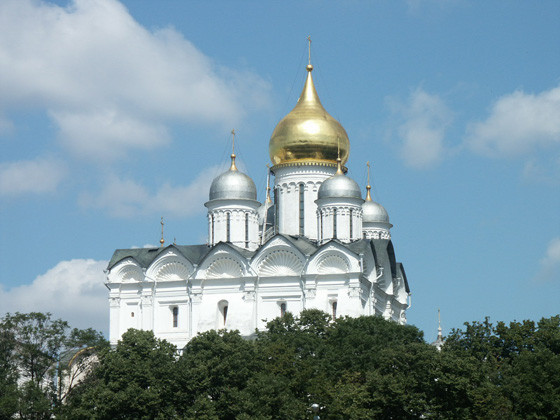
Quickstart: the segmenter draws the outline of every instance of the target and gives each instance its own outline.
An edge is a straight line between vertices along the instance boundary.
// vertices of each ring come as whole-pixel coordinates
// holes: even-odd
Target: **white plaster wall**
[[[279,199],[279,232],[284,234],[293,235],[299,235],[299,184],[303,183],[305,185],[304,196],[304,233],[309,239],[317,240],[317,219],[316,215],[317,205],[314,203],[317,198],[318,190],[322,182],[334,175],[336,171],[336,167],[315,165],[306,165],[304,166],[290,166],[274,168],[275,179],[274,183]]]

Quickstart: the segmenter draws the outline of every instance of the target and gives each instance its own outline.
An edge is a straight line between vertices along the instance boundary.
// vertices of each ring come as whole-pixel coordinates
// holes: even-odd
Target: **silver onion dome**
[[[238,199],[257,200],[257,194],[256,187],[253,181],[249,176],[238,171],[235,165],[235,155],[232,155],[232,164],[229,170],[223,173],[214,179],[211,185],[209,195],[209,200],[228,199]]]
[[[380,223],[378,222],[386,223],[390,223],[388,214],[385,208],[380,204],[376,202],[372,201],[366,201],[362,204],[363,216],[363,223]]]
[[[327,198],[353,198],[362,199],[361,190],[356,182],[342,173],[337,173],[332,177],[324,181],[320,187],[318,193],[318,199]]]

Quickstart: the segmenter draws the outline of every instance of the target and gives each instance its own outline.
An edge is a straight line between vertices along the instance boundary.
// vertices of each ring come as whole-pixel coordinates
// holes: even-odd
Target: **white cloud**
[[[83,194],[80,198],[80,204],[87,208],[95,208],[104,210],[112,216],[122,218],[133,217],[139,215],[170,215],[182,217],[187,217],[200,212],[204,209],[204,204],[208,199],[208,194],[211,183],[214,178],[222,169],[221,167],[211,167],[201,172],[188,186],[176,186],[169,184],[163,184],[156,192],[151,192],[144,186],[130,179],[120,179],[115,176],[109,177],[104,187],[99,192]]]
[[[544,257],[540,261],[540,267],[536,279],[540,281],[551,281],[553,280],[560,281],[560,237],[556,237],[550,241],[548,246]]]
[[[63,261],[36,278],[32,283],[15,287],[5,290],[0,287],[0,306],[3,312],[29,312],[33,311],[50,312],[56,317],[68,321],[72,327],[83,328],[91,327],[104,332],[108,331],[109,320],[108,291],[104,285],[105,275],[103,271],[107,266],[108,261],[97,261],[90,259],[75,259],[68,261]]]
[[[59,184],[62,180],[66,172],[64,164],[56,160],[45,158],[36,158],[38,159],[12,162],[0,163],[0,195],[9,196],[29,194],[51,193],[55,191]]]
[[[553,145],[560,146],[560,86],[537,94],[529,94],[522,91],[517,91],[499,98],[490,109],[490,114],[486,120],[471,124],[468,130],[466,142],[476,152],[491,156],[514,156],[523,154],[539,148]]]
[[[2,88],[1,107],[23,109],[30,107],[45,109],[59,128],[62,142],[73,151],[92,158],[108,158],[128,149],[156,147],[169,140],[165,125],[175,121],[211,124],[217,123],[229,127],[249,109],[256,109],[266,103],[269,85],[253,73],[219,67],[174,29],[168,28],[149,31],[133,19],[124,6],[115,0],[74,0],[66,8],[39,0],[3,0],[0,4],[0,57],[0,84]]]
[[[388,101],[393,113],[397,117],[398,121],[395,131],[399,139],[401,156],[407,165],[418,168],[425,168],[436,165],[443,157],[447,151],[444,142],[445,134],[453,119],[452,113],[438,95],[432,95],[419,88],[410,94],[407,103],[402,103],[389,97]]]

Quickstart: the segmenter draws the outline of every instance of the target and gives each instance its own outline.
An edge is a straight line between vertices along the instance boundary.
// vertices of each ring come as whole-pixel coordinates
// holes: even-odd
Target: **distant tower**
[[[434,345],[439,352],[444,344],[444,342],[442,334],[441,319],[440,314],[440,310],[438,307],[438,334],[435,342],[432,343],[433,347]]]

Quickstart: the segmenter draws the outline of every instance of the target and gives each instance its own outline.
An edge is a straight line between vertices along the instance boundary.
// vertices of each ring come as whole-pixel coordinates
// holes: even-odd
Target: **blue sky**
[[[209,2],[82,0],[73,1],[3,0],[0,9],[0,311],[50,311],[80,327],[92,326],[107,332],[108,312],[103,270],[114,249],[158,244],[161,215],[165,218],[166,243],[194,244],[206,242],[205,203],[210,182],[228,163],[231,128],[237,129],[237,153],[242,167],[254,180],[263,198],[269,138],[277,122],[293,107],[303,85],[307,55],[306,36],[311,34],[315,84],[324,106],[347,130],[351,144],[348,174],[366,189],[366,161],[372,161],[374,197],[390,212],[397,258],[404,263],[412,292],[412,305],[407,318],[433,340],[437,327],[437,308],[441,308],[444,332],[489,315],[493,321],[547,317],[559,313],[560,271],[560,5],[558,1],[524,2],[476,2],[456,0],[362,1]]]

